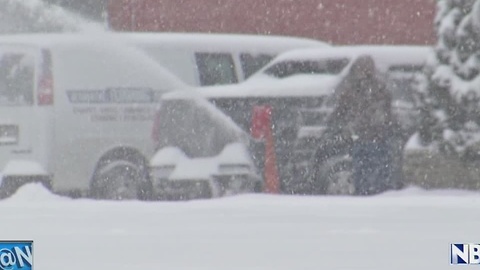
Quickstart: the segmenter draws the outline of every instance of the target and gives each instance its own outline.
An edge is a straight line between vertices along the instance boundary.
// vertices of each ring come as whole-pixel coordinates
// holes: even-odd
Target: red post
[[[261,139],[265,140],[265,150],[264,173],[264,192],[269,193],[273,193],[278,194],[280,191],[280,185],[276,160],[275,145],[272,127],[272,121],[271,117],[272,113],[272,108],[269,106],[255,106],[253,109],[251,132],[252,137],[256,139]]]

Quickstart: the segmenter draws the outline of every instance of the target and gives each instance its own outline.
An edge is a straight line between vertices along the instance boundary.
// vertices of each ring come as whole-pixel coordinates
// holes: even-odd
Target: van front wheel
[[[145,171],[142,167],[133,163],[126,161],[120,160],[109,163],[98,169],[93,181],[91,190],[93,198],[112,200],[125,200],[146,199],[146,192],[148,192],[148,187],[145,186],[148,182]]]

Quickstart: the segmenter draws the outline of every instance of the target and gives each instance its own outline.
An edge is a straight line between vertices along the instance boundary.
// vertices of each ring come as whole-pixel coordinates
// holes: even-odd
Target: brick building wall
[[[436,4],[436,0],[111,0],[108,6],[109,16],[109,22],[112,29],[123,31],[201,32],[267,34],[297,36],[313,38],[337,44],[434,44],[436,39],[433,23]]]

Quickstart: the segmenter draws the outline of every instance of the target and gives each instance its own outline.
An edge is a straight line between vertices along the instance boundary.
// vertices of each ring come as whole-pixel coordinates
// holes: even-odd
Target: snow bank
[[[199,207],[238,205],[242,205],[249,206],[267,204],[297,205],[322,204],[326,202],[346,203],[375,203],[378,201],[389,201],[405,202],[418,199],[436,201],[437,199],[446,201],[461,198],[480,202],[480,191],[475,191],[452,189],[428,190],[412,185],[401,190],[389,191],[373,196],[337,196],[333,195],[319,196],[304,196],[282,195],[256,194],[250,194],[224,197],[215,199],[185,202],[151,202],[129,201],[103,201],[88,199],[74,199],[54,194],[46,188],[41,183],[32,183],[21,186],[11,197],[0,201],[0,207],[5,204],[9,203],[21,203],[44,202],[42,203],[56,202],[60,203],[71,202],[78,205],[87,204],[92,204],[100,206],[113,205],[119,206],[119,205],[142,206],[149,207],[155,205],[159,207],[180,206],[190,205],[194,208]]]
[[[213,200],[172,203],[158,202],[110,202],[86,200],[67,200],[53,195],[48,196],[40,185],[28,185],[18,191],[14,197],[0,202],[0,211],[2,215],[2,239],[34,239],[35,268],[55,270],[66,269],[74,270],[89,269],[119,270],[142,269],[251,269],[284,270],[298,269],[313,270],[322,269],[417,270],[432,269],[445,270],[450,269],[448,254],[449,243],[478,241],[478,229],[480,225],[480,193],[456,191],[426,191],[416,188],[370,197],[304,197],[261,195],[247,195]]]
[[[399,191],[389,191],[382,194],[378,195],[379,198],[397,198],[401,197],[405,198],[406,197],[414,199],[417,198],[426,198],[424,197],[433,198],[438,198],[453,199],[459,197],[469,197],[473,199],[480,199],[480,192],[476,191],[463,190],[453,189],[442,189],[426,190],[413,185]]]
[[[5,201],[17,203],[20,202],[26,203],[26,202],[30,203],[37,202],[56,202],[69,201],[70,199],[66,197],[59,196],[52,193],[40,183],[34,183],[30,184],[27,184],[21,187],[10,197]]]

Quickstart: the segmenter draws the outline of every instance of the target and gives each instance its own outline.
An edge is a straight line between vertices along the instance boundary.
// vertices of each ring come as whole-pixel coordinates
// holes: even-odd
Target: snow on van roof
[[[291,50],[280,55],[271,62],[270,66],[276,63],[288,60],[311,60],[320,58],[335,57],[355,57],[366,54],[372,56],[375,60],[390,63],[402,63],[409,64],[413,63],[424,64],[429,54],[432,50],[432,48],[427,46],[403,46],[381,45],[363,45],[359,46],[343,46],[319,48],[308,48]]]
[[[81,50],[87,48],[97,48],[110,51],[122,56],[126,59],[131,59],[131,61],[140,61],[147,68],[151,70],[151,74],[160,77],[169,83],[169,87],[181,89],[189,89],[191,86],[188,86],[176,76],[142,52],[132,47],[119,44],[115,39],[111,39],[110,36],[100,33],[46,33],[44,34],[28,34],[6,35],[0,35],[0,44],[21,45],[36,47],[40,49],[66,49],[69,51]]]
[[[231,50],[244,48],[267,47],[273,51],[280,50],[284,51],[293,49],[320,46],[325,47],[330,46],[323,42],[311,39],[290,37],[254,35],[232,34],[183,33],[134,33],[112,32],[80,32],[78,33],[42,33],[26,34],[0,35],[0,42],[19,43],[40,46],[49,47],[75,43],[80,42],[93,42],[97,43],[106,42],[118,43],[118,41],[128,44],[142,44],[148,46],[156,46],[160,44],[171,45],[178,47],[184,47],[201,46],[203,50],[210,48],[216,50],[219,48],[225,48]]]
[[[291,49],[303,47],[316,47],[320,46],[325,47],[329,46],[327,43],[317,40],[305,38],[284,36],[262,35],[233,34],[207,33],[180,33],[166,32],[160,33],[144,32],[140,33],[126,32],[111,32],[112,35],[124,40],[147,45],[158,45],[159,43],[168,45],[172,44],[178,46],[202,46],[202,49],[215,43],[214,49],[221,48],[226,48],[230,50],[237,48],[251,48],[251,45],[267,47],[273,51],[280,49]]]

